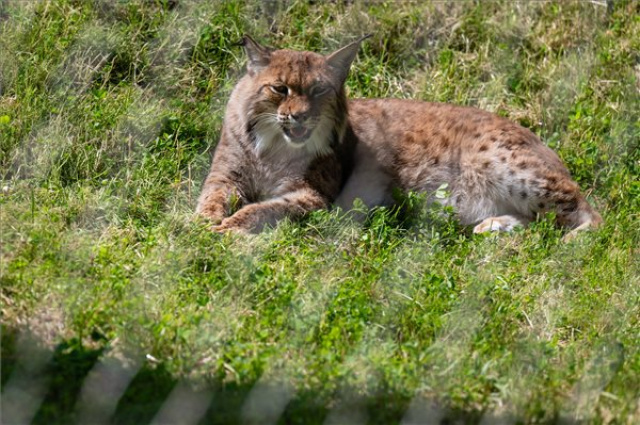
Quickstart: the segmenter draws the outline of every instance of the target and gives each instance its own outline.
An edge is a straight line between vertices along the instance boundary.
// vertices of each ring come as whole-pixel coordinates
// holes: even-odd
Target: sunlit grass
[[[80,388],[97,360],[108,355],[133,362],[139,370],[110,412],[118,423],[150,423],[177,381],[214,394],[202,423],[235,423],[255,418],[245,409],[271,384],[279,423],[363,422],[396,423],[426,416],[471,422],[500,418],[529,423],[584,420],[599,423],[634,423],[640,420],[640,322],[640,202],[639,3],[622,0],[609,9],[596,2],[383,2],[379,3],[142,1],[3,2],[1,6],[0,71],[0,162],[2,169],[2,386],[12,388],[29,373],[56,378],[45,383],[32,415],[35,423],[68,423],[77,420]],[[508,117],[535,131],[558,152],[590,200],[603,214],[605,225],[570,244],[561,243],[562,232],[545,219],[509,235],[474,236],[437,207],[426,208],[420,195],[407,195],[402,208],[374,210],[363,225],[336,211],[317,211],[300,223],[285,222],[257,236],[214,235],[192,211],[217,140],[228,94],[242,71],[244,55],[236,43],[245,31],[272,46],[328,52],[366,33],[373,33],[360,52],[347,83],[351,97],[400,97],[474,105]],[[29,334],[54,353],[32,362],[22,336]]]

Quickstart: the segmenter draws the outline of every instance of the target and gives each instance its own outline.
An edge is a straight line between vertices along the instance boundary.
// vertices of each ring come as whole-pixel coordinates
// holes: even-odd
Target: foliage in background
[[[36,396],[21,407],[37,423],[83,423],[92,407],[118,423],[144,423],[163,417],[163,402],[176,393],[202,402],[202,423],[266,422],[293,423],[411,423],[423,417],[470,421],[637,423],[640,419],[640,75],[640,3],[632,1],[598,2],[372,2],[136,0],[122,1],[93,0],[23,1],[0,1],[0,100],[2,367],[3,407],[25,381]],[[220,131],[226,100],[242,69],[245,57],[236,43],[244,32],[276,47],[329,52],[366,33],[374,33],[361,50],[347,83],[350,97],[399,97],[473,105],[503,115],[531,129],[559,154],[605,220],[605,226],[567,245],[560,242],[562,233],[543,218],[528,229],[505,235],[473,236],[436,207],[427,209],[418,195],[403,197],[400,208],[374,210],[362,226],[333,211],[319,211],[300,223],[284,223],[253,238],[213,234],[191,213]],[[115,358],[122,388],[99,403],[89,378]]]

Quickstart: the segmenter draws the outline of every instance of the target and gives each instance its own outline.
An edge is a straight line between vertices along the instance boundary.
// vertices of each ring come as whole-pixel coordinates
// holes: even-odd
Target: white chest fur
[[[304,179],[310,164],[314,156],[305,150],[289,146],[284,140],[274,140],[274,142],[268,151],[256,152],[256,164],[251,176],[252,194],[256,199],[256,201],[261,201],[280,196],[287,192],[295,182]]]

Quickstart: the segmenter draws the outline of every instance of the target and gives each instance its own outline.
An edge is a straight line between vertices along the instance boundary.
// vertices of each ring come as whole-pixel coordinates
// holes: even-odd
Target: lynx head
[[[244,113],[247,118],[247,128],[260,153],[286,146],[293,148],[305,148],[308,152],[319,155],[329,151],[331,142],[334,137],[341,137],[345,127],[346,117],[346,99],[343,86],[360,44],[364,37],[326,56],[307,51],[275,50],[260,45],[248,36],[244,36],[242,42],[248,57],[247,74],[241,83],[247,85],[243,93],[246,102]]]

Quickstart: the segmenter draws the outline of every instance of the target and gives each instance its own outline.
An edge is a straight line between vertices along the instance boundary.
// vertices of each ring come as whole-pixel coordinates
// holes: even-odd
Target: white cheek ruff
[[[323,116],[318,123],[307,140],[305,141],[304,146],[309,153],[315,156],[320,156],[325,155],[331,152],[331,140],[333,131],[336,124],[333,119]]]
[[[326,117],[322,117],[309,136],[304,142],[299,143],[295,142],[283,132],[279,123],[275,120],[266,117],[262,117],[256,120],[253,129],[253,135],[256,143],[255,148],[258,155],[272,154],[284,148],[288,148],[297,151],[304,149],[309,154],[314,157],[325,155],[331,152],[331,139],[335,124],[332,118]]]
[[[256,122],[253,128],[253,134],[255,138],[256,150],[258,154],[263,154],[273,149],[277,144],[281,143],[283,135],[279,124],[274,120],[266,118],[259,118]]]

